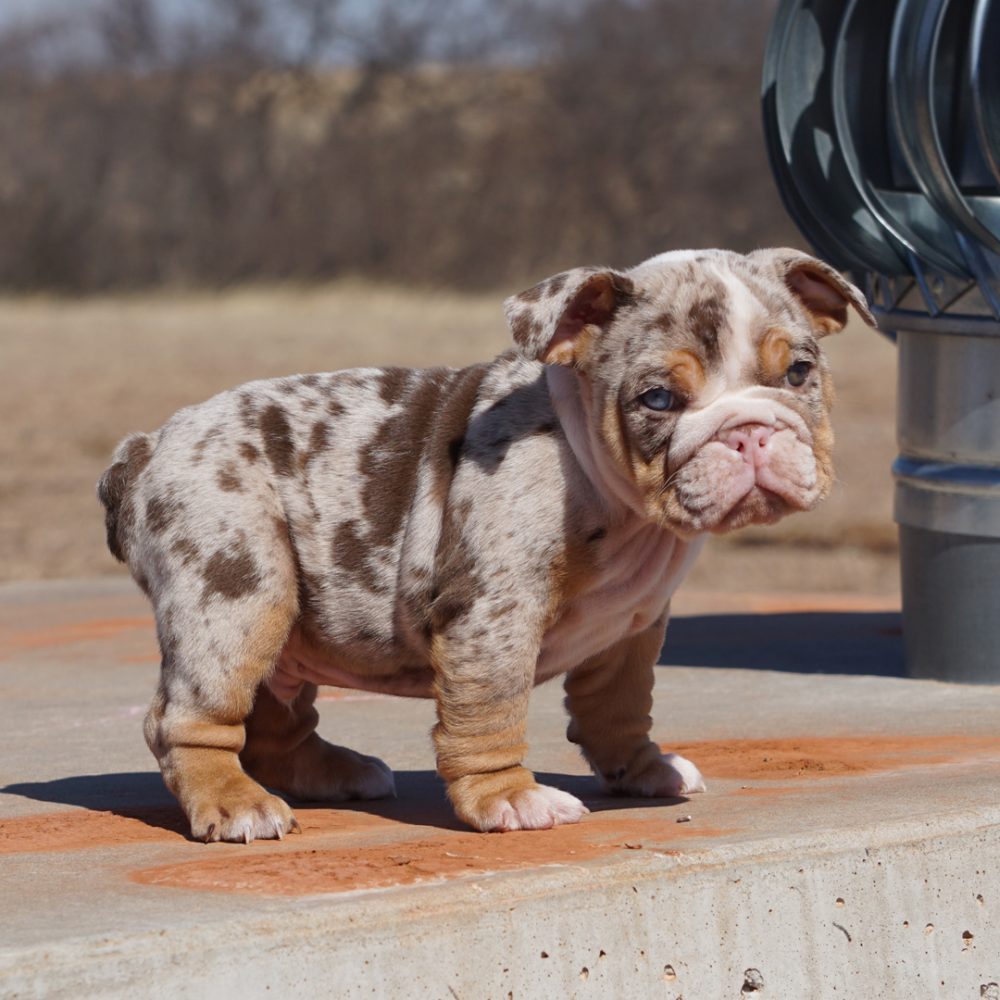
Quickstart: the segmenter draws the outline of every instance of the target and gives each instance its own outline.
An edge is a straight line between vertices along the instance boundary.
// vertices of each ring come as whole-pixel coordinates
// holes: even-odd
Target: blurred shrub
[[[320,0],[219,0],[169,16],[152,0],[117,0],[75,7],[73,13],[9,27],[0,39],[0,286],[85,291],[156,284],[213,285],[259,280],[316,280],[346,275],[473,288],[512,285],[582,261],[628,264],[668,247],[722,245],[739,249],[796,239],[772,187],[757,120],[760,59],[773,4],[759,0],[591,0],[494,4],[464,0],[342,2]]]

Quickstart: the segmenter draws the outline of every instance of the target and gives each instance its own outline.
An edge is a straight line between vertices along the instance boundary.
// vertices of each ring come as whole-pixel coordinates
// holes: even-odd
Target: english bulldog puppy
[[[180,411],[156,432],[126,437],[99,483],[111,552],[126,564],[153,604],[162,656],[161,681],[145,723],[146,738],[197,839],[228,842],[281,837],[298,826],[287,803],[267,788],[304,800],[333,801],[394,795],[393,773],[381,760],[326,742],[316,734],[318,684],[434,699],[436,764],[458,818],[481,832],[538,829],[579,821],[588,811],[572,794],[539,784],[524,764],[527,705],[532,686],[563,674],[569,734],[606,790],[631,796],[674,797],[704,789],[697,767],[649,739],[654,671],[674,592],[707,536],[813,508],[831,488],[831,389],[820,339],[846,325],[849,305],[874,326],[862,294],[825,263],[792,249],[770,249],[743,255],[720,250],[667,252],[627,270],[587,266],[558,274],[505,301],[514,349],[489,362],[462,369],[367,368],[252,382]]]

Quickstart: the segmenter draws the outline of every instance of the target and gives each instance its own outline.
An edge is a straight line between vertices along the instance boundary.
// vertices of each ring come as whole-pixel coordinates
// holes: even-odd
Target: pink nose
[[[766,459],[766,446],[775,429],[771,427],[760,424],[750,423],[733,428],[723,433],[720,438],[726,445],[741,454],[744,460],[751,465],[758,466],[763,464]]]

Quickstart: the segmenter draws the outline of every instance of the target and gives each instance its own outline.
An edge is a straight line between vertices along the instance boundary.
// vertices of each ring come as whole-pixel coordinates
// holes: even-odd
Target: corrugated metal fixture
[[[763,85],[764,128],[772,167],[788,211],[817,252],[864,287],[882,328],[899,346],[898,458],[893,469],[896,481],[895,517],[900,531],[904,632],[908,668],[914,676],[1000,684],[1000,0],[782,0],[766,49]]]

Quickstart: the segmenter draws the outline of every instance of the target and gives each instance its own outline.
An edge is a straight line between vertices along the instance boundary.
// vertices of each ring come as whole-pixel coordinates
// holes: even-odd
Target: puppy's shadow
[[[189,837],[187,818],[166,789],[159,772],[138,772],[77,775],[48,781],[15,783],[0,788],[0,793],[19,796],[41,802],[55,803],[108,813]],[[337,802],[307,802],[284,796],[300,816],[314,809],[331,809],[368,814],[406,825],[468,833],[469,828],[456,818],[446,796],[443,783],[436,773],[430,770],[395,771],[397,794],[395,799]],[[685,798],[657,799],[636,799],[603,794],[592,777],[551,773],[537,773],[538,782],[569,792],[582,800],[592,812],[681,804]]]
[[[189,835],[187,819],[166,788],[159,771],[77,775],[48,781],[14,783],[0,788],[0,794],[15,795],[37,801],[85,808],[97,812],[107,812],[120,817],[137,820],[151,827]]]
[[[371,814],[410,825],[468,832],[469,827],[456,818],[446,796],[443,782],[433,770],[395,771],[397,798],[391,799],[337,803],[332,807]],[[558,773],[536,772],[538,782],[572,794],[582,801],[592,813],[613,810],[678,805],[689,800],[683,797],[648,799],[611,795],[603,792],[593,777]],[[307,809],[317,803],[301,803],[291,800],[296,809]]]

